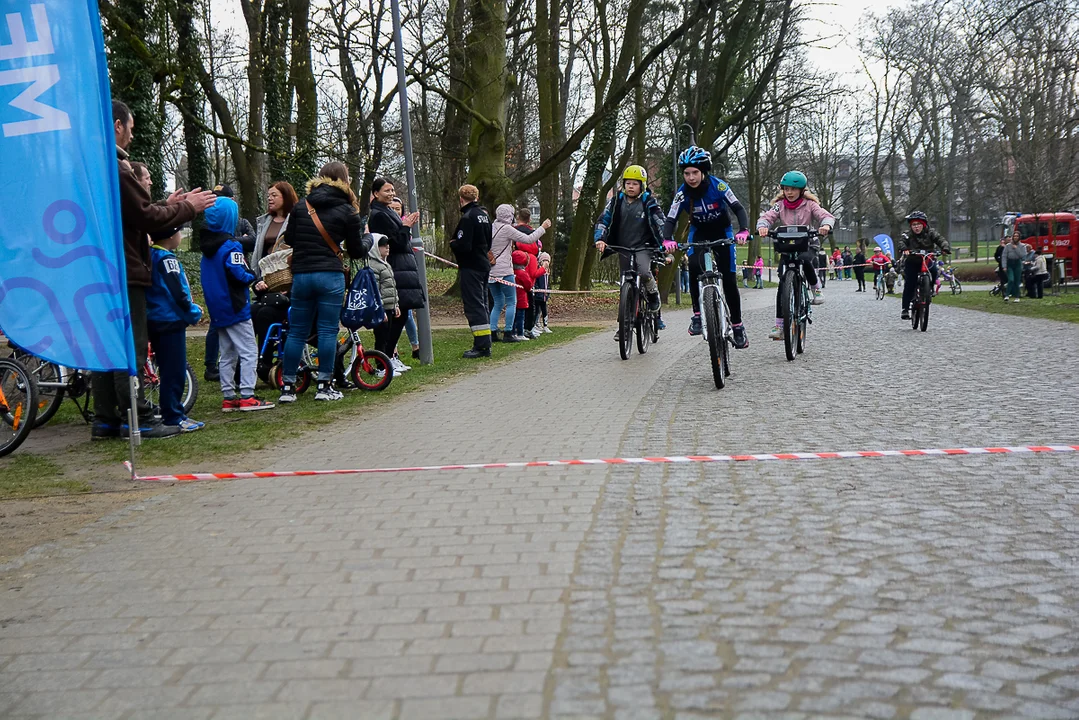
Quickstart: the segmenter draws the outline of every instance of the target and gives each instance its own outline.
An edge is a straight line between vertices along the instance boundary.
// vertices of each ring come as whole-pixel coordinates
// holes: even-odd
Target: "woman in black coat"
[[[393,270],[399,299],[399,306],[402,312],[400,317],[390,319],[393,325],[387,339],[387,345],[392,340],[390,347],[396,347],[408,315],[407,311],[421,308],[426,305],[426,297],[420,278],[416,254],[412,247],[411,227],[418,221],[418,211],[400,218],[390,205],[396,195],[393,184],[385,178],[379,177],[372,182],[372,199],[368,221],[369,232],[385,235],[389,240],[390,253],[387,260]]]
[[[307,184],[307,197],[295,205],[289,217],[283,239],[292,249],[291,267],[293,276],[289,333],[283,351],[283,383],[279,402],[295,402],[295,381],[304,345],[317,321],[319,359],[317,400],[339,400],[342,396],[332,385],[340,312],[345,292],[344,251],[354,258],[365,257],[373,242],[369,235],[364,235],[356,198],[350,187],[347,167],[341,162],[331,162],[321,169],[319,175]],[[328,243],[314,220],[313,213],[331,239]]]

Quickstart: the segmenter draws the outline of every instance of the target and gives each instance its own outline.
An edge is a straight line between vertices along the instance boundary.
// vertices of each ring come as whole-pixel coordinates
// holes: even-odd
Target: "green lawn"
[[[1023,297],[1019,303],[1009,302],[1005,303],[1001,297],[995,297],[986,292],[974,292],[952,295],[942,288],[942,292],[932,301],[936,304],[995,313],[1068,322],[1079,323],[1079,293],[1074,292],[1053,296],[1047,295],[1038,301]]]
[[[247,453],[273,447],[312,428],[338,422],[390,402],[404,394],[447,379],[477,371],[510,358],[561,344],[595,330],[587,327],[557,327],[554,332],[528,342],[509,344],[495,343],[491,360],[465,360],[460,355],[473,344],[466,330],[445,329],[433,331],[435,363],[428,367],[404,358],[414,369],[395,378],[384,392],[349,391],[344,400],[334,403],[315,403],[313,387],[294,404],[255,413],[222,414],[220,385],[202,381],[204,339],[194,338],[188,341],[188,360],[197,373],[200,384],[199,398],[189,416],[208,423],[204,430],[164,440],[144,441],[137,454],[139,472],[165,468],[179,469],[199,463],[221,460],[224,468],[237,469],[234,461]],[[47,433],[59,426],[74,424],[82,441],[67,446],[53,458],[18,451],[0,461],[0,499],[67,492],[76,493],[93,489],[86,482],[73,478],[85,467],[116,469],[115,478],[123,477],[122,462],[129,457],[127,440],[90,443],[88,430],[72,403],[67,399],[54,419],[38,432]],[[277,392],[261,386],[255,392],[266,399],[275,400]],[[374,345],[370,332],[364,332],[365,345]]]

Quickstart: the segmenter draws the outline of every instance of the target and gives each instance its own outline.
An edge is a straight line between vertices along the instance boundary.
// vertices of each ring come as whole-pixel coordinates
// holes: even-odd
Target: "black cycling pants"
[[[713,262],[716,269],[721,275],[724,295],[730,312],[732,324],[736,325],[742,323],[741,310],[741,303],[738,284],[738,275],[736,270],[731,269],[728,251],[724,248],[718,252],[714,251]],[[704,253],[708,251],[698,247],[693,254],[689,256],[690,290],[693,310],[695,314],[700,314],[700,287],[698,283],[700,274],[704,271],[703,263]]]
[[[802,271],[805,278],[812,288],[814,285],[814,280],[817,280],[817,273],[814,262],[815,254],[811,250],[798,254],[798,259],[802,264]],[[789,266],[783,261],[788,257],[785,255],[781,255],[778,276],[781,284]],[[780,294],[777,290],[776,309],[776,318],[782,318],[782,311],[780,299]]]
[[[917,256],[908,256],[903,268],[904,280],[902,303],[902,310],[909,310],[912,301],[916,293],[918,277],[921,271],[922,261],[921,257]],[[930,269],[933,283],[935,284],[939,273],[935,263]]]

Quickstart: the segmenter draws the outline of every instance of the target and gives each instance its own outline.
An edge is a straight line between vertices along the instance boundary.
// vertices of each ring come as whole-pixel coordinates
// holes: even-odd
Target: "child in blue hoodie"
[[[160,402],[163,425],[178,426],[184,432],[192,432],[203,428],[205,424],[185,417],[182,399],[186,370],[186,327],[197,323],[203,314],[201,308],[192,301],[189,284],[182,266],[174,252],[180,243],[180,232],[176,230],[152,236],[156,240],[151,250],[152,286],[146,290],[148,336],[157,360],[160,389]]]
[[[220,348],[219,365],[223,399],[222,412],[264,410],[275,406],[254,396],[258,355],[250,308],[249,286],[257,279],[247,264],[243,248],[234,235],[238,220],[238,208],[234,200],[222,196],[205,212],[205,227],[201,235],[201,271],[204,294],[211,319],[210,332],[217,332]],[[239,388],[235,379],[239,368]]]

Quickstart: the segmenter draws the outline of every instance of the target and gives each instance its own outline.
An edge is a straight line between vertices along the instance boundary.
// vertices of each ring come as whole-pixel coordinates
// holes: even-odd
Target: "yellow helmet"
[[[622,177],[623,181],[628,180],[635,180],[640,182],[644,188],[646,188],[648,179],[646,169],[639,165],[630,165],[625,170]]]

